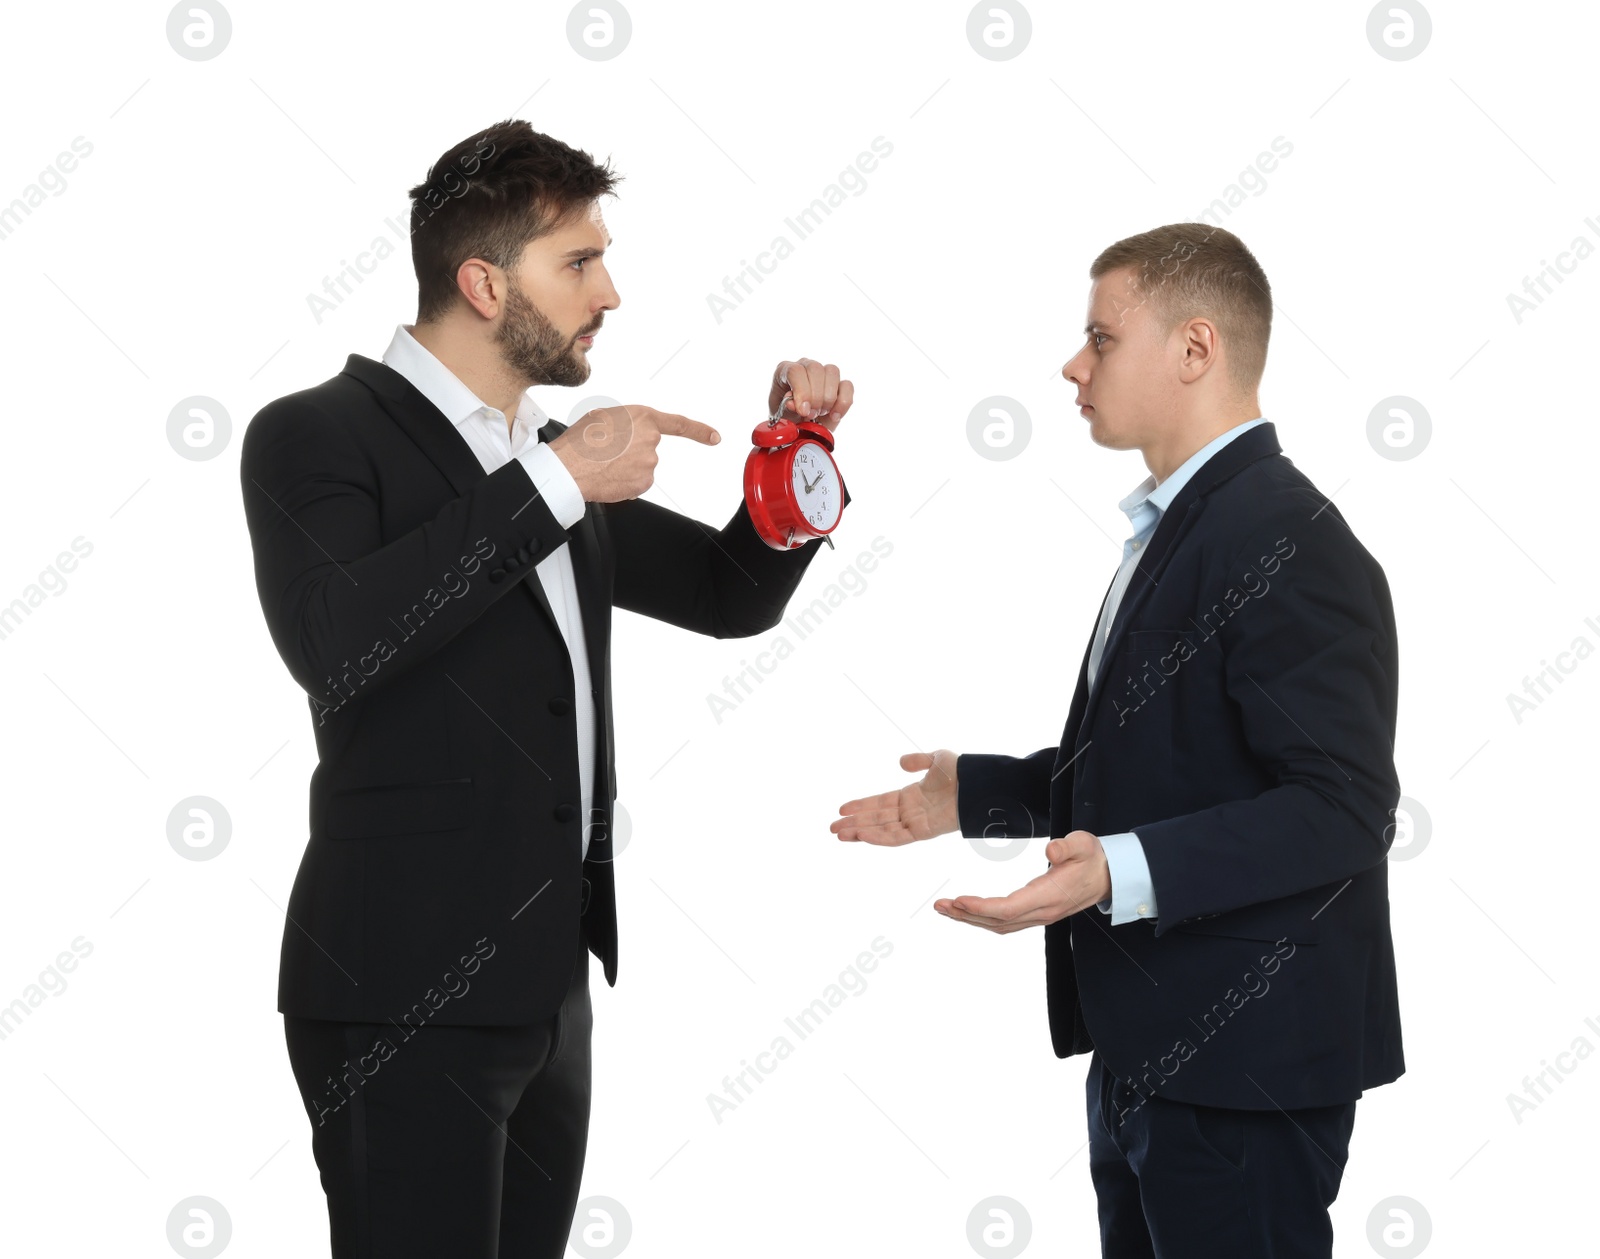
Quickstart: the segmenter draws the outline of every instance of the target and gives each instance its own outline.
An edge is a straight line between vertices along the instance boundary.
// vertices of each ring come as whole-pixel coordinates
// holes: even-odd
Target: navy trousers
[[[554,1017],[530,1026],[423,1026],[405,1031],[392,1024],[340,1022],[284,1016],[288,1056],[312,1126],[313,1152],[327,1199],[332,1259],[562,1259],[566,1251],[584,1163],[590,1110],[592,1021],[586,949],[579,949],[567,995]]]
[[[1092,1053],[1086,1080],[1090,1173],[1096,1191],[1103,1259],[1331,1259],[1332,1228],[1327,1209],[1335,1199],[1347,1157],[1356,1101],[1315,1108],[1248,1110],[1202,1106],[1142,1093],[1118,1078]]]

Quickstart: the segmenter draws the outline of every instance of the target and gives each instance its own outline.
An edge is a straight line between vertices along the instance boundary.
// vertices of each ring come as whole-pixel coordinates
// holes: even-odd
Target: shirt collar
[[[1190,479],[1212,456],[1245,431],[1267,422],[1264,416],[1232,427],[1220,434],[1190,456],[1167,478],[1158,484],[1153,474],[1149,474],[1139,485],[1119,502],[1118,506],[1138,529],[1142,517],[1149,520],[1151,507],[1159,518]]]
[[[479,398],[429,350],[415,339],[407,325],[399,324],[381,360],[405,378],[458,429],[468,420],[480,412],[488,413],[489,406]],[[533,433],[550,419],[525,391],[519,399],[517,417]]]

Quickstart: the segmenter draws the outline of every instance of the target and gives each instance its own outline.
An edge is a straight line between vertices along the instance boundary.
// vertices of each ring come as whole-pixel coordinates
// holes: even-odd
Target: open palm
[[[841,841],[859,841],[888,846],[896,846],[956,831],[959,827],[956,772],[957,754],[943,748],[931,753],[910,753],[900,756],[900,767],[906,771],[927,770],[922,779],[901,789],[852,800],[840,806],[841,817],[829,826]]]

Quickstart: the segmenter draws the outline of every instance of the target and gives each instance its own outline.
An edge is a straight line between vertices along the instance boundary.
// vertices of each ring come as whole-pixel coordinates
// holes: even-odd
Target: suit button
[[[555,697],[548,700],[548,708],[551,713],[555,715],[566,715],[571,709],[571,704],[569,700],[563,697]]]
[[[517,557],[520,561],[525,562],[529,559],[529,552],[527,548],[523,547],[516,553]]]
[[[575,819],[578,813],[578,807],[570,803],[563,803],[556,806],[553,811],[553,816],[555,820],[563,822]]]
[[[489,579],[492,583],[502,581],[505,575],[505,570],[501,568],[497,568],[490,571],[489,575]]]
[[[513,554],[506,557],[504,565],[507,570],[514,570],[521,562],[517,556]]]

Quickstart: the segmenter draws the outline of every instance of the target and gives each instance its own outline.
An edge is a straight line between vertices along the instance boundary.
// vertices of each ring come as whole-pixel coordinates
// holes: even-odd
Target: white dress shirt
[[[537,430],[550,419],[525,392],[519,400],[517,414],[509,426],[503,412],[484,403],[403,325],[399,325],[381,361],[404,377],[455,426],[489,474],[515,458],[521,462],[559,523],[570,530],[585,514],[585,503],[576,482],[555,452],[537,438]],[[590,667],[569,547],[562,543],[534,567],[566,644],[573,678],[583,825],[582,853],[587,854],[595,775],[596,709]]]
[[[1158,484],[1152,473],[1119,502],[1119,507],[1129,518],[1134,535],[1125,541],[1122,562],[1106,600],[1096,629],[1087,668],[1087,682],[1092,688],[1109,632],[1132,574],[1168,507],[1189,480],[1212,456],[1243,433],[1268,421],[1262,416],[1226,430],[1189,457],[1168,478]],[[1111,925],[1157,916],[1156,900],[1146,858],[1135,830],[1098,837],[1106,858],[1113,893],[1096,907],[1111,915]]]

